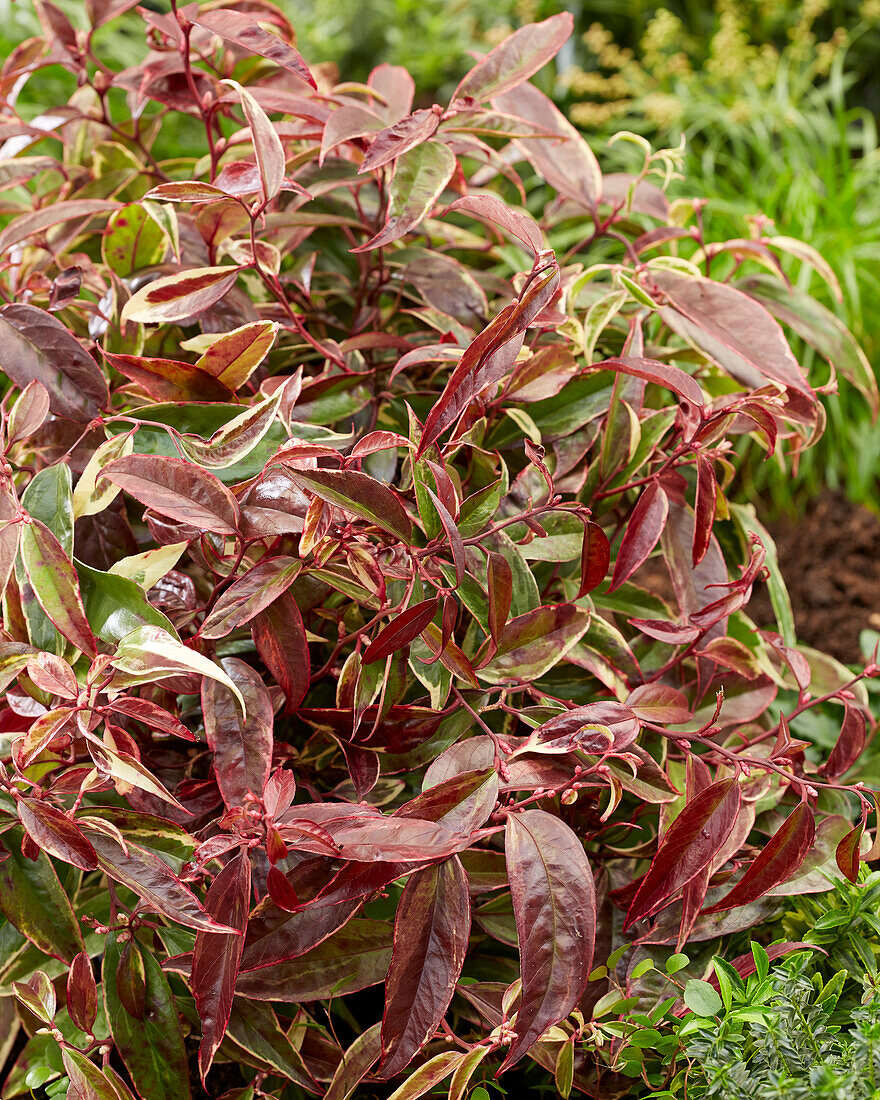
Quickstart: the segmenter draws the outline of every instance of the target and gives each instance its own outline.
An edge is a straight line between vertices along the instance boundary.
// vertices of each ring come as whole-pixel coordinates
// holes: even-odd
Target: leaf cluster
[[[129,0],[90,0],[84,29],[41,0],[43,36],[21,46],[2,69],[5,92],[54,65],[76,74],[77,92],[41,129],[5,108],[0,339],[6,377],[0,479],[0,738],[0,984],[14,998],[25,1043],[4,1083],[4,1098],[20,1095],[43,1074],[101,1100],[182,1098],[221,1079],[256,1096],[346,1098],[362,1087],[413,1100],[442,1084],[454,1099],[530,1062],[554,1074],[558,1091],[607,1095],[608,1066],[582,1046],[596,1002],[647,979],[638,952],[712,944],[778,913],[785,895],[820,891],[873,856],[867,792],[846,781],[872,734],[865,678],[798,642],[770,539],[735,494],[734,442],[746,435],[795,459],[823,430],[821,395],[792,352],[784,323],[857,380],[870,404],[878,394],[851,335],[779,275],[779,253],[827,275],[824,259],[806,246],[774,236],[707,241],[695,206],[668,199],[677,156],[624,133],[642,158],[634,174],[604,173],[588,144],[531,81],[571,34],[566,13],[519,30],[470,68],[446,105],[414,109],[414,81],[403,68],[377,65],[364,85],[310,71],[284,13],[266,1],[135,13]],[[96,52],[95,31],[119,17],[142,29],[148,53],[138,65],[115,72]],[[798,736],[798,719],[820,705],[836,716],[837,739],[825,755]],[[195,125],[203,143],[184,158],[159,157],[161,130],[178,114]],[[746,611],[754,584],[767,580],[780,630],[758,630]],[[589,982],[595,955],[618,960]]]

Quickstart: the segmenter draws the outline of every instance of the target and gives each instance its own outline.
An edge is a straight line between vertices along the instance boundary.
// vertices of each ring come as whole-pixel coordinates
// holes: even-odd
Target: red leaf
[[[414,147],[427,141],[436,132],[441,117],[431,109],[419,109],[401,120],[382,130],[376,135],[359,168],[360,173],[373,171],[385,165]]]
[[[94,870],[98,864],[97,855],[93,846],[73,821],[49,803],[36,799],[22,798],[18,803],[19,817],[28,834],[41,849],[51,856],[84,870]]]
[[[570,12],[561,12],[539,23],[528,24],[507,37],[465,75],[453,94],[452,101],[468,99],[478,103],[506,93],[526,81],[553,58],[572,33],[574,23]]]
[[[690,721],[692,716],[687,699],[681,692],[670,686],[658,683],[648,683],[635,688],[626,700],[626,705],[632,708],[634,714],[645,721],[667,724],[678,724]]]
[[[839,736],[827,760],[819,769],[819,773],[833,780],[845,774],[858,759],[864,748],[866,740],[866,720],[863,711],[847,701],[845,705],[844,718]]]
[[[512,366],[522,345],[524,332],[540,312],[553,299],[559,284],[559,270],[554,260],[549,266],[533,273],[519,299],[501,311],[465,351],[426,421],[416,457],[422,456],[447,428],[457,421],[477,395],[489,386],[500,381]]]
[[[61,634],[81,651],[91,656],[97,654],[97,644],[86,616],[76,571],[60,542],[49,528],[35,519],[24,525],[20,537],[20,555],[33,592],[42,609]]]
[[[561,195],[588,209],[594,208],[602,193],[603,185],[602,174],[595,156],[584,138],[556,107],[550,99],[530,83],[523,83],[513,90],[494,98],[494,105],[501,110],[532,123],[540,133],[550,131],[559,138],[554,140],[545,137],[519,138],[514,141],[542,178]]]
[[[326,902],[320,900],[311,902],[307,908],[302,907],[296,912],[288,912],[273,900],[274,904],[260,903],[248,924],[246,942],[240,968],[242,972],[262,969],[302,956],[329,937],[345,924],[360,908],[361,896],[346,900],[334,898]],[[378,886],[371,880],[363,893],[370,893],[405,873],[407,868],[396,865],[391,879],[384,879]],[[288,900],[293,887],[289,880],[285,896]],[[366,872],[372,875],[375,867],[367,867]]]
[[[228,9],[197,12],[193,18],[194,23],[234,44],[275,63],[316,89],[315,81],[302,57],[290,44],[278,35],[265,30],[256,23],[252,14]]]
[[[666,304],[659,308],[660,317],[674,331],[696,346],[735,379],[750,389],[760,388],[769,379],[804,394],[814,403],[815,398],[786,340],[782,329],[762,305],[738,289],[703,278],[695,278],[665,271],[657,273],[655,282],[665,296]]]
[[[235,535],[240,517],[238,504],[234,496],[213,474],[181,459],[156,455],[135,454],[112,461],[103,468],[99,480],[106,478],[152,510],[177,521],[223,535]]]
[[[455,857],[410,875],[397,907],[392,958],[386,981],[385,1005],[382,1026],[383,1057],[379,1076],[388,1080],[404,1069],[419,1050],[433,1035],[448,1008],[464,963],[470,931],[470,902],[467,876],[459,859]]]
[[[740,808],[740,788],[736,779],[725,779],[712,784],[689,801],[665,834],[656,854],[631,903],[623,928],[627,928],[636,921],[650,916],[709,863],[720,848],[733,828]]]
[[[692,559],[694,567],[698,566],[705,556],[709,548],[716,511],[717,485],[714,469],[711,461],[702,454],[698,454],[696,459],[697,477],[693,547]]]
[[[372,642],[367,646],[362,655],[362,663],[366,665],[385,658],[390,654],[402,649],[421,633],[433,619],[439,606],[439,597],[433,597],[408,608],[383,628]]]
[[[608,591],[612,591],[621,585],[646,561],[660,538],[668,516],[669,504],[666,493],[657,481],[653,481],[643,491],[629,519],[618,553],[612,581]]]
[[[231,691],[220,682],[205,677],[202,682],[201,699],[206,737],[214,757],[213,766],[215,778],[227,807],[241,806],[248,792],[259,798],[270,775],[273,744],[273,707],[269,692],[256,672],[242,660],[230,657],[220,660],[221,666],[240,691],[245,701],[246,717],[242,717],[240,704]]]
[[[488,596],[489,597],[488,622],[491,639],[495,644],[495,652],[497,652],[497,645],[507,622],[512,602],[513,590],[513,579],[511,567],[506,559],[500,554],[490,551],[487,564]]]
[[[136,697],[122,695],[108,703],[109,710],[135,720],[151,729],[192,741],[197,739],[182,722],[167,711],[153,702]]]
[[[66,993],[66,1000],[69,1014],[74,1024],[81,1030],[91,1034],[97,1014],[97,988],[88,952],[81,952],[73,959],[67,976]]]
[[[310,679],[310,659],[307,640],[300,610],[289,590],[253,619],[252,635],[260,656],[284,692],[287,702],[287,709],[292,710],[299,706],[308,690]]]
[[[493,223],[500,227],[520,241],[537,257],[544,247],[543,235],[538,225],[529,215],[513,210],[505,203],[495,196],[486,194],[471,194],[459,198],[446,209],[445,214],[461,210]]]
[[[598,586],[605,578],[610,562],[610,544],[605,532],[598,524],[588,520],[584,525],[584,536],[581,555],[581,574],[580,585],[576,599],[580,599]]]
[[[676,623],[660,620],[631,619],[627,621],[649,637],[665,642],[672,645],[686,644],[698,638],[701,632],[699,628],[691,625],[680,625]]]
[[[682,369],[660,361],[638,357],[611,358],[592,365],[591,370],[612,370],[640,378],[670,390],[697,406],[705,405],[705,397],[701,388],[694,378]]]
[[[54,225],[78,219],[88,218],[93,215],[118,209],[119,203],[108,200],[97,200],[81,199],[68,201],[52,202],[38,210],[21,215],[6,225],[0,235],[0,254],[5,255],[11,246]],[[35,307],[15,306],[16,309],[35,309]],[[7,361],[4,359],[4,371],[8,371]]]
[[[532,732],[527,741],[516,750],[515,756],[525,753],[558,754],[580,751],[593,755],[622,751],[635,741],[642,726],[627,705],[611,701],[603,701],[575,708],[547,721]]]
[[[229,1019],[244,942],[243,933],[247,926],[251,885],[251,870],[248,852],[244,850],[223,868],[214,880],[205,897],[205,908],[218,922],[238,930],[241,934],[197,933],[193,952],[192,987],[201,1022],[202,1037],[199,1049],[199,1070],[203,1083],[210,1068],[214,1055],[224,1036]]]
[[[812,846],[815,834],[815,823],[812,810],[802,801],[792,812],[765,846],[741,878],[726,897],[714,905],[703,910],[703,914],[716,913],[747,904],[763,896],[766,892],[794,875]]]
[[[138,290],[124,305],[120,315],[121,323],[136,322],[155,325],[174,323],[202,313],[225,297],[235,284],[239,273],[239,267],[222,266],[220,267],[196,268],[159,278]]]
[[[367,474],[351,470],[306,470],[290,469],[290,473],[295,481],[329,504],[337,506],[370,524],[374,525],[405,541],[411,539],[412,525],[406,512],[399,500],[390,488]]]
[[[441,781],[430,787],[393,812],[395,817],[410,817],[438,822],[447,828],[460,833],[470,833],[480,828],[496,807],[499,787],[498,776],[493,766],[480,769],[466,771]]]
[[[287,876],[275,866],[271,866],[268,871],[266,884],[268,893],[274,903],[280,908],[288,912],[297,911],[300,907],[299,899]]]
[[[211,374],[196,365],[169,359],[110,353],[102,350],[104,357],[111,366],[137,385],[155,401],[230,401],[233,392]]]
[[[592,964],[596,931],[596,905],[592,871],[580,840],[560,819],[539,809],[509,815],[506,828],[506,860],[518,936],[521,965],[522,995],[516,1021],[517,1038],[510,1047],[502,1070],[516,1062],[548,1028],[565,1018],[577,1004],[586,987]]]
[[[424,486],[433,503],[448,541],[455,568],[456,584],[460,585],[466,573],[465,549],[462,537],[451,514],[430,487]]]
[[[281,556],[265,558],[239,578],[222,594],[204,621],[199,632],[202,637],[213,640],[224,637],[240,626],[248,622],[265,609],[287,590],[296,578],[302,565],[297,559]]]
[[[837,846],[835,854],[837,865],[849,881],[857,884],[861,850],[861,840],[864,833],[864,822],[860,822],[857,826],[844,836]]]
[[[36,686],[52,695],[67,699],[75,699],[79,692],[79,687],[74,673],[70,665],[59,656],[46,652],[39,652],[27,660],[27,673]]]

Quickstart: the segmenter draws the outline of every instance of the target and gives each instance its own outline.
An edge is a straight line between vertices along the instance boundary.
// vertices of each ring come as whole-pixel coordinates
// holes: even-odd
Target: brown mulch
[[[852,504],[841,494],[828,492],[818,499],[800,520],[783,520],[768,526],[776,542],[781,570],[790,594],[799,639],[836,657],[847,664],[863,662],[859,644],[859,632],[867,627],[880,631],[880,518],[869,510]],[[757,585],[746,612],[760,625],[771,623],[773,618],[769,599],[763,585]]]

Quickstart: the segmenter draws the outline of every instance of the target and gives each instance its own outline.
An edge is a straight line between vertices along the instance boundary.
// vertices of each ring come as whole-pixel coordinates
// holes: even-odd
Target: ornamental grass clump
[[[458,1100],[484,1080],[538,1063],[564,1094],[621,1095],[621,1078],[590,1052],[592,1007],[611,989],[605,959],[625,967],[635,944],[693,945],[692,965],[707,967],[721,935],[759,923],[797,876],[857,877],[870,800],[852,777],[869,735],[865,677],[798,643],[772,546],[751,508],[735,500],[734,442],[745,433],[793,459],[821,433],[827,376],[806,378],[778,320],[851,372],[860,361],[851,337],[778,274],[780,248],[823,270],[820,256],[782,239],[704,240],[697,204],[666,200],[676,153],[645,146],[638,175],[603,174],[589,146],[529,79],[552,58],[572,30],[566,13],[519,30],[469,70],[448,105],[417,107],[407,71],[382,64],[364,84],[317,85],[280,10],[264,0],[132,13],[130,0],[89,0],[87,31],[41,0],[44,37],[23,43],[3,67],[0,362],[6,375],[0,520],[2,767],[0,771],[0,986],[17,1004],[5,1098],[36,1088],[103,1100],[181,1100],[192,1095],[279,1096],[421,1095],[443,1081]],[[77,73],[72,100],[27,124],[14,115],[14,91],[53,64]],[[93,32],[117,16],[147,35],[144,61],[119,73],[94,55]],[[800,717],[821,706],[841,731],[829,755],[806,740]],[[746,608],[758,580],[771,592],[778,629],[757,630]],[[156,138],[176,125],[192,144],[185,157],[156,159]]]

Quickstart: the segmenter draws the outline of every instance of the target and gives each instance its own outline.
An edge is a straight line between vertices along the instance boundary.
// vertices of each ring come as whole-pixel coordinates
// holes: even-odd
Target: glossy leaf
[[[214,774],[227,807],[241,806],[248,792],[259,798],[269,777],[273,744],[273,709],[270,695],[259,676],[242,660],[230,657],[221,660],[221,667],[238,690],[245,706],[244,717],[237,699],[227,687],[212,679],[203,680],[201,698],[206,737],[214,757]]]
[[[607,537],[601,527],[593,521],[589,521],[584,524],[584,531],[581,555],[581,565],[580,584],[577,595],[578,600],[593,590],[605,579],[610,562],[611,548]]]
[[[143,1014],[139,1017],[133,1017],[119,998],[116,982],[121,950],[118,938],[112,933],[106,941],[104,952],[102,989],[107,1020],[114,1043],[139,1094],[159,1100],[189,1100],[191,1093],[186,1055],[178,1010],[166,978],[151,952],[141,950],[135,943],[132,949],[140,958],[144,973]]]
[[[289,591],[282,594],[267,608],[259,613],[252,622],[252,635],[259,654],[285,694],[288,709],[295,709],[302,701],[310,684],[310,655],[301,613],[295,600]]]
[[[290,470],[295,481],[329,504],[334,505],[369,523],[405,541],[410,539],[412,531],[410,520],[398,499],[390,489],[366,474],[351,470]]]
[[[190,269],[181,273],[164,276],[149,283],[137,292],[125,303],[121,315],[121,321],[156,325],[182,321],[191,316],[198,315],[220,301],[235,285],[239,272],[237,267],[223,266]]]
[[[740,787],[735,779],[724,779],[711,784],[690,800],[665,834],[656,854],[629,907],[625,926],[650,916],[709,863],[724,843],[734,826],[740,808]]]
[[[48,802],[36,799],[22,798],[18,804],[19,818],[28,834],[44,853],[87,871],[97,868],[97,856],[92,845],[70,818]]]
[[[567,11],[553,16],[540,23],[528,24],[509,36],[476,65],[462,80],[453,95],[453,99],[468,99],[480,102],[500,95],[527,80],[556,55],[573,30],[573,19]]]
[[[815,825],[813,810],[802,801],[792,812],[765,846],[730,892],[720,901],[709,908],[703,910],[703,914],[719,912],[747,904],[763,896],[771,889],[795,874],[812,846],[815,835]]]
[[[351,251],[359,252],[386,246],[417,227],[430,212],[449,182],[456,167],[455,155],[447,145],[433,141],[423,141],[399,155],[390,189],[387,217],[383,229],[364,244]]]
[[[652,481],[641,493],[629,519],[618,553],[609,592],[616,589],[629,578],[647,560],[660,538],[667,520],[669,505],[666,493],[657,481]]]
[[[362,653],[362,664],[367,665],[383,659],[395,652],[404,648],[420,634],[434,618],[440,604],[437,596],[411,606],[401,613],[383,628]]]
[[[83,1031],[91,1034],[95,1023],[98,1005],[96,984],[89,956],[86,952],[81,952],[73,960],[67,977],[66,990],[66,1002],[71,1020]]]
[[[248,622],[268,607],[288,589],[300,572],[301,564],[298,560],[287,557],[265,558],[239,578],[222,594],[202,625],[200,635],[208,640],[221,638]]]
[[[81,931],[68,899],[48,856],[38,850],[36,860],[25,858],[20,852],[20,832],[5,833],[7,857],[0,862],[0,909],[8,921],[43,953],[69,962],[84,949]]]
[[[590,613],[572,604],[562,604],[551,606],[543,606],[508,621],[500,633],[495,656],[477,672],[480,679],[492,684],[502,683],[506,680],[533,680],[543,675],[563,659],[565,655],[581,638],[589,626]]]
[[[284,39],[263,29],[244,13],[229,8],[197,13],[194,21],[197,25],[253,53],[273,62],[312,86],[316,87],[314,79],[299,53]]]
[[[180,459],[151,455],[132,455],[111,461],[99,475],[117,485],[144,505],[162,515],[196,527],[223,535],[235,535],[240,516],[237,502],[229,490],[210,473]]]
[[[249,853],[244,849],[222,869],[209,887],[205,900],[205,909],[219,922],[237,930],[235,934],[215,934],[201,931],[196,934],[191,979],[202,1028],[202,1037],[199,1049],[199,1072],[204,1081],[225,1032],[231,1010],[236,978],[244,944],[244,931],[247,925],[251,887],[251,870]]]
[[[23,526],[20,539],[20,551],[25,570],[39,604],[60,633],[79,650],[90,655],[96,654],[97,646],[85,612],[76,571],[57,538],[45,525],[36,520]]]
[[[858,760],[866,744],[866,719],[862,710],[848,701],[845,704],[844,717],[839,736],[825,763],[819,767],[820,773],[833,780],[845,774]]]
[[[525,1054],[548,1028],[565,1018],[579,1002],[591,972],[596,930],[596,903],[592,871],[579,839],[562,821],[547,812],[531,809],[507,817],[505,852],[519,943],[522,983],[522,995],[515,1022],[516,1037],[505,1058],[504,1067],[509,1067]]]
[[[391,1078],[403,1069],[435,1031],[447,1010],[463,967],[470,931],[470,901],[466,874],[459,860],[454,857],[410,876],[404,889],[396,913],[393,956],[386,980],[385,1007],[382,1026],[382,1061],[380,1071],[384,1078]]]
[[[275,341],[278,329],[277,323],[269,321],[259,321],[243,325],[215,339],[195,364],[196,369],[213,376],[223,385],[234,391],[246,383],[265,358]]]

